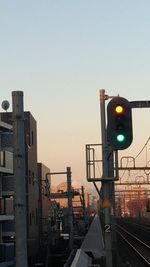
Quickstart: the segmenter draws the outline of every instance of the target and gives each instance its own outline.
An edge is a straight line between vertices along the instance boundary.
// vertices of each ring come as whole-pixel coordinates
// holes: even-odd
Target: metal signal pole
[[[106,262],[106,267],[113,267],[112,245],[111,223],[111,213],[112,205],[111,201],[110,196],[111,183],[109,179],[110,175],[109,164],[109,159],[108,161],[109,155],[109,149],[107,144],[106,129],[105,109],[105,102],[106,98],[104,89],[100,89],[100,101],[101,121],[101,127],[102,147],[102,151],[103,167],[103,171],[102,190],[103,200],[102,207],[104,211],[104,240],[105,244]]]

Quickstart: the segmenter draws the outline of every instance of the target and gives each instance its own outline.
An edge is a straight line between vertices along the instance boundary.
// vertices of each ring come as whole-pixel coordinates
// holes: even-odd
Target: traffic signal
[[[108,103],[107,110],[107,139],[110,144],[114,150],[122,150],[127,148],[131,145],[133,137],[132,132],[132,115],[130,102],[126,99],[122,97],[115,97]]]

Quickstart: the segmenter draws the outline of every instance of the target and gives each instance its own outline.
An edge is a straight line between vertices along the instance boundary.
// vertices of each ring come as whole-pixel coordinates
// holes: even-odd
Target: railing
[[[0,252],[1,250],[0,257],[0,266],[14,266],[15,264],[15,250],[14,243],[9,243],[5,244],[7,243],[3,244],[4,243],[0,244]]]
[[[0,151],[0,172],[4,173],[8,173],[12,174],[13,172],[13,153],[8,151]]]

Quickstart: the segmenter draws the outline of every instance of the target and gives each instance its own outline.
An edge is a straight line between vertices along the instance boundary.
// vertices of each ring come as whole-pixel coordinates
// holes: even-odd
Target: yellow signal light
[[[124,109],[123,106],[119,105],[117,106],[116,106],[115,110],[117,114],[123,114],[124,113]]]

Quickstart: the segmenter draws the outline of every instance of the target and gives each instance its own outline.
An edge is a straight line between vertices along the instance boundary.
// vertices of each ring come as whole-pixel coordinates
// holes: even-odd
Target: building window
[[[0,151],[0,165],[1,167],[5,167],[5,152],[4,151]]]
[[[32,130],[32,146],[34,143],[34,134]]]
[[[33,224],[35,224],[35,214],[33,210],[32,213]]]
[[[5,209],[4,198],[0,198],[0,215],[5,213]]]
[[[28,174],[29,184],[31,184],[31,171],[29,169]]]
[[[31,226],[32,224],[32,217],[30,212],[29,223]]]
[[[32,185],[34,185],[34,172],[32,172]]]
[[[26,142],[29,147],[30,147],[30,134],[28,132],[26,135]]]
[[[38,209],[36,207],[36,226],[38,223]]]

